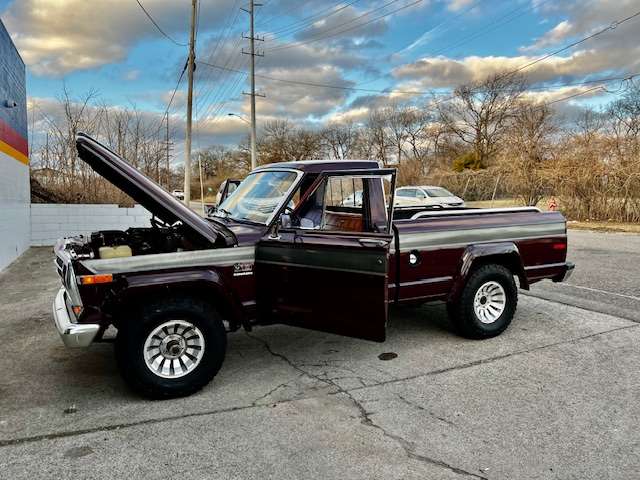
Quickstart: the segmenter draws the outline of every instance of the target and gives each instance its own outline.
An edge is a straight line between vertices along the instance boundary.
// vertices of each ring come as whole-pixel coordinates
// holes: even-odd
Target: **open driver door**
[[[377,169],[323,172],[294,207],[287,199],[286,206],[269,233],[256,246],[256,272],[257,304],[260,316],[268,321],[377,341],[385,341],[388,312],[388,278],[389,250],[392,240],[391,222],[395,184],[395,169]]]

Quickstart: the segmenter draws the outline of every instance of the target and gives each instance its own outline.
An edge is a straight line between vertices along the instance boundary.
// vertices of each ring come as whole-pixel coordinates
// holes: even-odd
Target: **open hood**
[[[79,157],[84,161],[97,173],[127,194],[163,222],[170,225],[179,221],[200,238],[214,245],[219,234],[211,223],[201,217],[131,165],[111,150],[86,134],[80,133],[75,136]]]

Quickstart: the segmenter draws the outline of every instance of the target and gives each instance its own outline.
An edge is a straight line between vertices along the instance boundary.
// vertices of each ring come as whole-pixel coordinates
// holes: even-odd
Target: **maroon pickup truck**
[[[225,354],[227,333],[243,328],[249,331],[255,326],[278,323],[384,342],[390,304],[445,301],[454,328],[466,338],[489,338],[506,330],[515,313],[518,293],[515,276],[523,289],[544,278],[562,282],[574,268],[566,261],[567,241],[565,218],[557,212],[543,213],[534,208],[439,210],[394,208],[395,170],[381,168],[375,161],[321,161],[280,163],[261,166],[249,174],[229,197],[206,218],[197,215],[106,147],[82,133],[77,138],[78,155],[97,172],[152,212],[151,227],[95,232],[89,236],[60,239],[55,248],[55,262],[63,284],[53,303],[55,325],[67,347],[85,347],[102,340],[109,325],[116,327],[115,349],[117,364],[127,383],[145,396],[160,398],[188,395],[206,385],[221,368]]]

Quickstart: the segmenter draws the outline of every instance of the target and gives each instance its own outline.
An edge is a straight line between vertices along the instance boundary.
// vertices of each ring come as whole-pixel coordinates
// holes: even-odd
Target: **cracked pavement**
[[[57,336],[50,317],[50,303],[58,285],[49,249],[32,249],[0,277],[0,332],[4,341],[3,376],[0,380],[0,479],[63,478],[194,478],[451,479],[578,478],[582,479],[635,478],[640,467],[639,399],[640,391],[640,323],[522,294],[514,323],[501,337],[484,341],[461,340],[450,331],[443,306],[394,309],[386,343],[380,344],[283,326],[266,327],[229,335],[228,356],[218,377],[200,393],[183,399],[151,403],[129,392],[117,374],[111,344],[98,344],[87,350],[66,350]],[[398,357],[387,362],[377,359],[381,352],[397,352]]]

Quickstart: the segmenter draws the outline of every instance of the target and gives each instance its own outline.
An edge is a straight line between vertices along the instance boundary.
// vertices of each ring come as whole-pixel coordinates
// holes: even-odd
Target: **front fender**
[[[448,299],[449,303],[458,299],[466,282],[474,267],[479,264],[494,263],[503,265],[510,269],[513,273],[519,277],[521,289],[529,290],[529,285],[525,273],[524,267],[518,247],[512,242],[496,242],[470,245],[466,248],[461,258]]]
[[[241,305],[234,293],[226,284],[222,276],[216,270],[203,270],[151,273],[126,275],[124,285],[117,295],[118,303],[116,310],[121,311],[151,295],[195,295],[213,303],[225,320],[228,320],[231,324],[240,325],[245,323]]]

